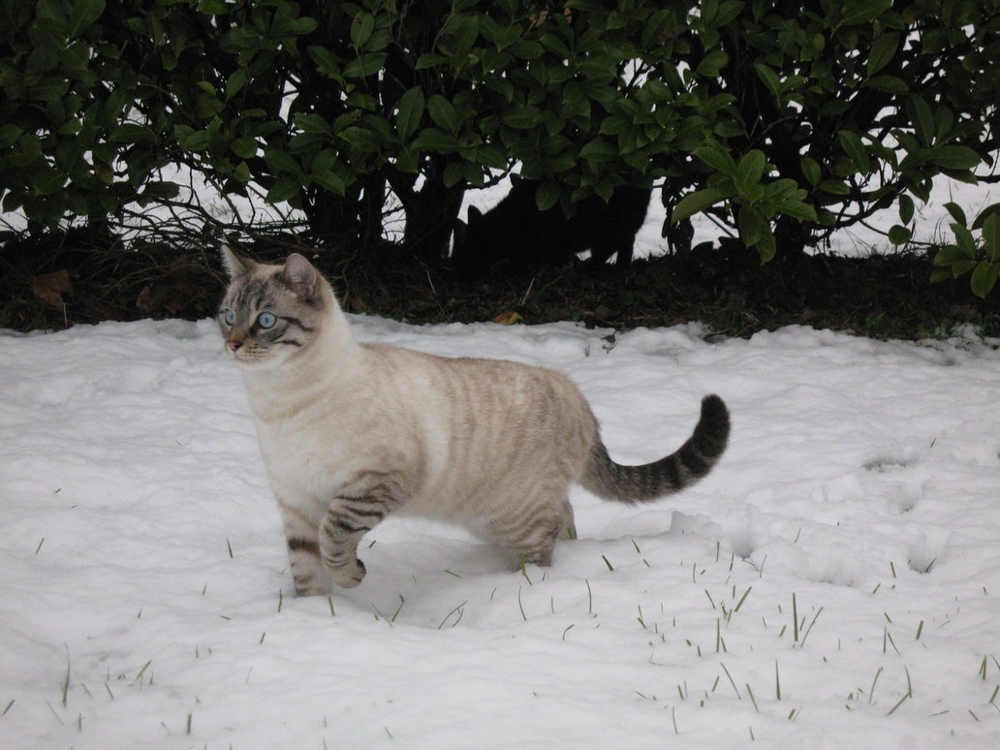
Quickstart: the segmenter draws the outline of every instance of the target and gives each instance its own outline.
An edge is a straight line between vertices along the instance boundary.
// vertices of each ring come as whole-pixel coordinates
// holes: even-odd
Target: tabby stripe
[[[303,552],[318,557],[320,552],[318,542],[312,540],[299,537],[293,537],[287,539],[289,550],[293,552]]]
[[[537,503],[516,508],[506,517],[497,521],[496,528],[509,543],[535,545],[527,543],[533,538],[540,534],[544,537],[549,535],[553,525],[552,509],[545,504]]]
[[[299,318],[291,316],[281,316],[280,319],[291,325],[293,325],[305,332],[310,333],[315,332],[316,328],[307,326]]]
[[[381,521],[387,511],[382,507],[370,507],[367,503],[360,507],[353,504],[349,505],[345,510],[353,515],[365,518],[373,518]]]
[[[264,285],[258,281],[247,283],[237,296],[237,302],[242,303],[243,307],[257,308],[265,296]]]
[[[347,534],[352,535],[370,531],[372,527],[361,525],[356,526],[351,524],[346,520],[341,517],[333,521],[334,525],[347,533]]]

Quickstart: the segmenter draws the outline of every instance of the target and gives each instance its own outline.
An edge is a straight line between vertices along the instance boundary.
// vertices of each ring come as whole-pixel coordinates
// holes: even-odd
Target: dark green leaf
[[[912,237],[912,230],[904,226],[898,224],[892,226],[888,232],[888,238],[891,244],[895,246],[899,246],[904,245],[909,242]]]
[[[935,125],[934,116],[927,102],[921,96],[914,94],[906,98],[906,111],[918,139],[923,146],[928,147],[933,144],[935,137]]]
[[[671,222],[676,223],[702,212],[726,199],[727,195],[712,189],[702,189],[689,194],[682,198],[673,209]]]
[[[811,205],[801,200],[793,198],[786,198],[775,202],[775,210],[779,213],[803,222],[817,222],[818,218],[815,208]]]
[[[343,179],[332,170],[324,170],[314,171],[310,176],[312,182],[337,195],[344,196],[346,189],[346,185]]]
[[[72,39],[78,36],[95,23],[105,10],[105,0],[72,0],[67,37]]]
[[[721,173],[735,178],[737,167],[736,163],[726,147],[716,141],[711,141],[704,146],[698,148],[693,152],[695,156],[717,171]]]
[[[737,187],[742,191],[759,184],[767,165],[765,156],[763,151],[755,149],[744,155],[738,164],[735,179]]]
[[[844,16],[842,23],[847,26],[867,24],[890,9],[892,4],[892,0],[850,0],[844,3],[843,10]]]
[[[460,117],[454,105],[448,99],[441,95],[437,94],[430,97],[426,104],[427,110],[435,124],[439,126],[444,131],[452,135],[457,135],[460,125]]]
[[[848,184],[834,180],[828,180],[821,183],[818,187],[818,189],[828,194],[844,196],[849,195],[851,190]]]
[[[870,173],[871,169],[871,165],[868,152],[860,138],[855,132],[846,130],[840,130],[837,135],[841,146],[854,163],[857,169],[861,174],[866,175]]]
[[[776,239],[770,225],[765,224],[758,240],[755,244],[761,263],[766,263],[773,259],[776,254]]]
[[[501,119],[504,125],[513,128],[528,130],[534,128],[539,123],[542,113],[540,109],[533,105],[526,105],[521,107],[509,109],[502,114]]]
[[[363,54],[360,58],[352,60],[344,67],[343,74],[345,78],[363,78],[374,76],[381,71],[385,63],[388,54],[379,52],[380,53],[369,53]]]
[[[458,146],[457,137],[435,128],[426,128],[417,135],[413,142],[413,147],[422,151],[428,151],[442,153],[451,153],[458,150]]]
[[[266,197],[266,201],[273,204],[292,201],[300,196],[300,187],[297,182],[284,178],[276,181],[267,193]]]
[[[365,45],[371,37],[375,28],[376,22],[375,17],[371,14],[363,11],[355,15],[350,26],[350,32],[351,42],[353,46],[359,49]]]
[[[547,180],[542,182],[537,191],[535,198],[538,209],[542,211],[552,209],[560,201],[561,189],[559,183],[551,180]]]
[[[754,246],[760,241],[766,230],[769,230],[769,224],[765,215],[757,207],[743,205],[738,210],[737,221],[740,237],[748,246]]]
[[[381,150],[382,142],[370,129],[359,126],[351,126],[341,131],[336,135],[358,151],[365,153],[377,153]]]
[[[979,250],[971,231],[966,226],[956,223],[952,223],[951,228],[956,238],[958,248],[969,260],[976,260],[979,256]]]
[[[801,159],[800,166],[801,170],[809,185],[814,186],[818,185],[822,177],[822,170],[820,164],[814,159],[808,157]]]
[[[400,97],[398,111],[396,117],[399,136],[404,142],[409,140],[416,133],[422,119],[425,108],[425,98],[421,87],[414,87],[409,89]]]
[[[864,85],[893,95],[900,96],[907,94],[910,90],[910,87],[905,80],[897,76],[887,75],[881,75],[870,78]]]
[[[451,16],[444,33],[454,38],[454,47],[450,52],[456,58],[464,58],[474,46],[479,33],[479,17],[472,14],[456,14]]]
[[[301,174],[301,167],[297,160],[281,149],[275,148],[268,148],[265,152],[264,158],[267,165],[272,171],[278,174],[284,173]]]
[[[866,65],[866,72],[869,77],[874,75],[885,67],[892,59],[895,55],[898,47],[899,39],[899,35],[895,33],[889,33],[878,37],[872,45]]]
[[[996,284],[998,276],[998,270],[995,264],[987,260],[983,260],[978,263],[972,273],[970,280],[970,287],[973,293],[981,298],[985,298]]]
[[[7,123],[8,124],[0,124],[0,149],[5,149],[13,145],[24,132],[22,128],[16,125]]]
[[[198,0],[197,5],[198,11],[207,15],[223,15],[227,13],[229,9],[225,0]]]
[[[440,65],[444,65],[448,63],[448,58],[443,55],[435,53],[424,53],[418,57],[415,66],[415,70],[425,70]]]
[[[900,220],[904,225],[908,225],[913,219],[915,212],[915,205],[912,197],[907,194],[901,194],[898,200],[898,208]]]
[[[257,139],[250,137],[241,137],[233,141],[230,147],[234,154],[243,159],[249,159],[253,158],[257,155],[258,147]]]
[[[929,153],[928,157],[931,162],[942,168],[956,170],[967,170],[975,168],[983,161],[978,153],[969,147],[956,145],[949,145],[936,148]]]
[[[718,77],[722,69],[728,62],[728,55],[723,49],[714,49],[705,56],[699,63],[696,69],[696,73],[701,76],[712,78]]]
[[[1000,214],[992,213],[985,219],[982,229],[983,247],[987,257],[992,261],[996,261],[1000,260]]]
[[[754,68],[758,76],[765,85],[777,99],[780,97],[782,90],[782,85],[779,77],[771,68],[763,63],[755,63]]]
[[[944,205],[944,207],[955,222],[963,227],[968,226],[968,221],[965,212],[958,203],[948,201]]]
[[[611,143],[601,138],[596,138],[586,144],[580,149],[579,156],[583,159],[594,162],[608,162],[613,161],[619,157],[619,149]]]
[[[979,213],[972,226],[973,229],[981,229],[986,219],[990,216],[999,212],[1000,212],[1000,203],[993,203],[985,208]]]

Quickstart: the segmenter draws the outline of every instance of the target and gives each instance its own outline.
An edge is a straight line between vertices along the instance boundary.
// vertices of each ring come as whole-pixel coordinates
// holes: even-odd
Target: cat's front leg
[[[361,497],[337,497],[332,501],[319,529],[319,540],[320,558],[335,583],[346,588],[357,586],[363,579],[366,573],[365,565],[357,558],[356,550],[362,537],[384,519],[391,505],[386,499],[373,495]]]
[[[278,497],[279,507],[281,511],[288,548],[289,562],[297,596],[328,595],[331,589],[330,575],[322,563],[317,525],[302,508]]]

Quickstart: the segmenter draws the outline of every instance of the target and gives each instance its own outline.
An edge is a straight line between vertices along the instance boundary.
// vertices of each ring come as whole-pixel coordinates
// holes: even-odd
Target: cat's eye
[[[236,314],[234,310],[230,309],[226,309],[223,314],[224,320],[227,325],[231,326],[235,324],[236,318]]]
[[[257,325],[262,329],[271,329],[277,322],[277,318],[273,313],[267,312],[262,312],[257,319]]]

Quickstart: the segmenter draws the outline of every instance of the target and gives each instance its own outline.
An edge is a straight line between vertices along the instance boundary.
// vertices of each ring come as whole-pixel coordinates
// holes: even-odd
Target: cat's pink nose
[[[227,342],[227,347],[230,351],[234,353],[242,347],[244,343],[244,341],[240,339],[228,339]]]

